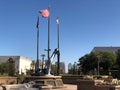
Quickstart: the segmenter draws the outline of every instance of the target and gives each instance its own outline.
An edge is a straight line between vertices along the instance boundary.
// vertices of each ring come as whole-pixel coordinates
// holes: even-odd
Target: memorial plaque
[[[37,85],[38,84],[44,85],[44,81],[36,81]]]
[[[57,80],[56,83],[57,86],[63,86],[63,82],[61,80]]]

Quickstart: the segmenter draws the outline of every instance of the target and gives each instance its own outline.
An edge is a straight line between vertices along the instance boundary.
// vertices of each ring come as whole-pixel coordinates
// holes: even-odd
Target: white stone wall
[[[20,56],[19,65],[19,74],[23,74],[22,73],[26,74],[26,71],[29,70],[30,70],[31,66],[32,60],[29,59],[24,57]]]

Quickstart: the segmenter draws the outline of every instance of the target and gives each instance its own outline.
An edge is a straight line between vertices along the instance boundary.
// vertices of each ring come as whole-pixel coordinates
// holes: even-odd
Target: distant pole
[[[56,20],[57,26],[57,40],[58,38],[57,42],[58,41],[57,45],[58,43],[58,48],[59,52],[57,56],[58,65],[57,70],[57,75],[61,74],[60,73],[60,49],[59,42],[60,44],[59,39],[59,18],[58,16]]]

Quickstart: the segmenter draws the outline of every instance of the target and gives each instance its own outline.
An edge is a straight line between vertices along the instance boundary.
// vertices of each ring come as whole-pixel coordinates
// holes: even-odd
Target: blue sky
[[[1,0],[0,3],[0,55],[19,55],[27,57],[31,59],[36,59],[36,32],[37,34],[36,25],[38,15],[40,18],[40,55],[42,54],[46,54],[48,53],[47,52],[43,50],[47,48],[47,33],[48,29],[47,24],[47,19],[41,17],[41,16],[38,12],[39,10],[46,9],[49,5],[50,7],[51,20],[50,23],[50,41],[51,55],[53,51],[57,46],[57,28],[55,20],[58,15],[60,19],[60,45],[61,57],[61,61],[63,61],[67,64],[71,62],[72,63],[77,62],[80,57],[88,53],[92,50],[94,46],[120,46],[120,0]],[[56,59],[53,61],[57,61]],[[47,54],[46,56],[47,59]]]

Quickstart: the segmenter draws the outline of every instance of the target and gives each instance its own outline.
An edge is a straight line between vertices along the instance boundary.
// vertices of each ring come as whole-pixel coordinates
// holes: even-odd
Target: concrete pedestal
[[[42,86],[46,85],[49,85],[53,87],[51,88],[60,88],[64,87],[63,82],[61,78],[61,76],[55,76],[49,75],[47,76],[32,76],[26,77],[24,81],[27,83],[31,81],[33,81],[37,84],[36,85],[40,86],[38,85],[44,85]]]

